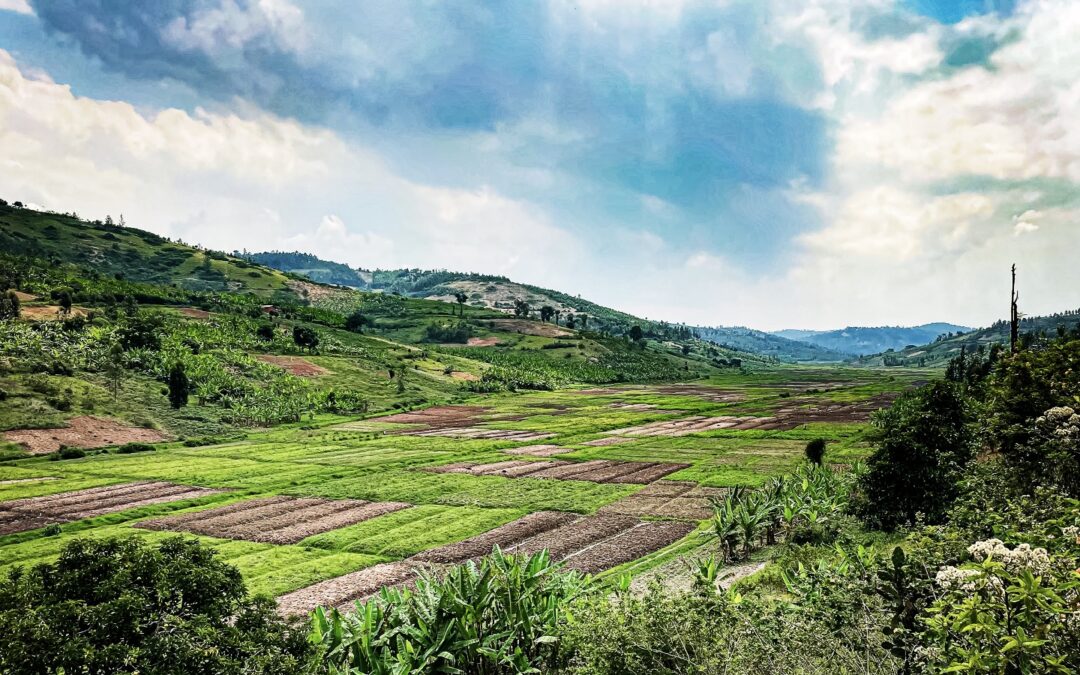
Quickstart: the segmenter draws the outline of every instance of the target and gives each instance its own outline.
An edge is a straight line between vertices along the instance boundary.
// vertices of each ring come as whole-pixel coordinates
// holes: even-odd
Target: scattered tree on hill
[[[467,301],[468,297],[465,293],[461,292],[457,292],[453,295],[459,307],[459,314],[464,317],[464,303]]]
[[[631,340],[635,342],[635,343],[639,343],[643,340],[644,336],[643,330],[640,326],[635,324],[635,325],[631,327],[628,334]]]
[[[565,324],[567,328],[574,329],[576,326],[576,319],[574,314],[568,314]]]
[[[9,319],[16,319],[20,316],[21,308],[19,297],[13,290],[9,290],[4,295],[0,296],[0,320]]]
[[[62,317],[70,315],[73,302],[72,299],[71,292],[66,289],[61,289],[56,295],[56,300],[59,306],[59,312]]]
[[[125,375],[125,365],[123,356],[124,352],[122,346],[117,342],[112,345],[109,350],[108,355],[104,363],[103,373],[108,383],[109,389],[115,402],[118,398],[119,393],[122,387],[123,379]]]
[[[542,322],[546,322],[550,320],[555,314],[555,310],[552,306],[548,305],[543,305],[540,310],[540,317]]]
[[[369,319],[358,310],[352,313],[346,318],[345,325],[346,330],[356,333],[362,333],[364,327],[370,323]]]
[[[318,334],[313,329],[303,326],[294,326],[293,333],[293,339],[295,344],[302,349],[307,349],[313,352],[320,342]]]
[[[528,302],[523,300],[514,300],[514,313],[516,317],[523,318],[528,318],[530,311],[530,307]]]
[[[266,341],[273,341],[275,334],[275,330],[273,325],[269,323],[262,323],[257,327],[256,332],[257,337]]]
[[[818,438],[808,442],[804,450],[806,458],[812,463],[819,466],[822,464],[826,449],[826,443],[825,439]]]
[[[183,408],[188,402],[190,385],[183,363],[177,360],[170,370],[168,378],[168,395],[171,406],[175,409]]]
[[[690,354],[691,350],[691,346],[688,344],[683,344],[681,347],[681,351],[683,355],[684,356],[688,356]]]
[[[301,672],[312,654],[304,627],[291,627],[277,615],[273,601],[266,597],[250,598],[238,570],[217,558],[216,551],[191,538],[171,537],[154,546],[133,537],[122,539],[76,539],[65,546],[56,562],[17,570],[0,585],[0,665],[3,673],[154,673],[289,674]]]
[[[585,314],[580,314],[576,316],[580,322],[581,326],[583,330],[587,328],[589,316]]]

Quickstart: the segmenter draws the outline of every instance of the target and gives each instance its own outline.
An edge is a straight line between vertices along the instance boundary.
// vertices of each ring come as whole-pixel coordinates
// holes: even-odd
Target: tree
[[[464,317],[464,303],[467,301],[468,297],[465,293],[461,292],[456,292],[454,295],[455,299],[458,304],[459,308],[459,314]]]
[[[552,306],[548,305],[543,305],[540,310],[540,315],[541,321],[546,322],[552,318],[555,314],[555,310]]]
[[[303,326],[294,326],[293,333],[294,343],[301,348],[306,348],[313,351],[318,345],[320,340],[318,335],[313,329]]]
[[[634,324],[629,331],[629,337],[636,343],[640,342],[644,339],[644,334],[642,328],[638,325]]]
[[[257,327],[256,332],[257,337],[266,341],[273,341],[275,334],[275,330],[273,325],[269,323],[262,323]]]
[[[171,406],[175,409],[179,409],[187,405],[189,396],[189,381],[183,363],[177,360],[170,370],[168,378],[168,395]]]
[[[104,364],[103,372],[108,382],[109,388],[115,402],[121,389],[123,380],[125,373],[125,366],[123,357],[124,351],[122,346],[118,342],[113,344],[109,350],[108,355]]]
[[[39,564],[28,570],[17,570],[0,585],[0,672],[16,675],[47,672],[88,673],[226,674],[288,674],[300,672],[312,655],[304,627],[293,628],[277,615],[273,601],[267,597],[249,597],[238,569],[218,559],[215,551],[194,539],[169,537],[156,546],[133,538],[77,539],[65,545],[56,562]]]
[[[581,329],[583,330],[587,328],[589,316],[584,314],[577,315],[581,325]]]
[[[916,521],[916,514],[922,514],[929,524],[940,522],[957,495],[957,480],[974,455],[975,443],[969,425],[972,417],[969,403],[959,385],[945,381],[938,381],[900,396],[891,407],[875,413],[870,439],[878,446],[866,462],[867,470],[858,483],[859,494],[855,506],[865,520],[875,526],[888,530]]]
[[[368,318],[362,314],[359,310],[352,312],[346,319],[345,324],[346,330],[356,333],[362,333],[364,327],[370,323]]]
[[[56,296],[56,300],[60,308],[60,315],[65,317],[69,315],[73,304],[71,293],[68,289],[63,289],[58,292]]]
[[[568,314],[565,324],[567,328],[574,329],[576,326],[576,319],[574,314]]]
[[[2,296],[0,296],[0,320],[9,319],[15,319],[19,318],[21,310],[21,304],[18,296],[13,290],[9,290]]]
[[[808,442],[804,450],[806,458],[812,463],[820,466],[823,462],[824,455],[826,450],[826,440],[818,438]]]
[[[530,307],[528,302],[523,300],[514,300],[514,313],[516,317],[523,318],[528,318],[530,311]]]
[[[688,344],[683,344],[681,347],[681,351],[683,355],[684,356],[688,356],[690,354],[691,350],[691,346]]]

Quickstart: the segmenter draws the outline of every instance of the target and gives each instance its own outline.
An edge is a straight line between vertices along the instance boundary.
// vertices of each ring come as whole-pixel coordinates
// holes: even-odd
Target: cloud
[[[34,13],[27,0],[0,0],[0,11],[9,11],[21,14],[33,15]]]

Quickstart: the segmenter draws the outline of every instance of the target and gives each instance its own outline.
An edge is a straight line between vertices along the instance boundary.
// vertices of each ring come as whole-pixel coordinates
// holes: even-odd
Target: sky
[[[1021,309],[1031,315],[1080,307],[1080,2],[1073,0],[596,0],[411,2],[403,0],[0,0],[0,197],[96,219],[123,214],[128,224],[221,250],[300,250],[363,268],[421,267],[490,273],[571,293],[645,317],[703,325],[745,325],[765,329],[916,324],[940,320],[978,327],[1008,316],[1009,264],[1018,265]]]

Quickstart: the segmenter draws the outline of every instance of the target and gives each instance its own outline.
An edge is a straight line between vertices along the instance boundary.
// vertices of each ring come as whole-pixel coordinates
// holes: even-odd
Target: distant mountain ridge
[[[925,345],[937,340],[940,336],[967,333],[973,330],[972,328],[944,322],[936,322],[915,326],[847,327],[842,329],[822,331],[789,329],[773,332],[772,335],[817,346],[850,356],[862,356],[881,353],[890,350],[901,350],[909,346]]]
[[[850,359],[850,355],[813,343],[790,339],[786,337],[746,327],[693,327],[694,332],[701,338],[728,347],[761,354],[786,362],[829,363],[841,362]]]

